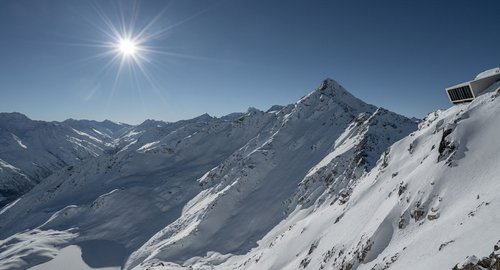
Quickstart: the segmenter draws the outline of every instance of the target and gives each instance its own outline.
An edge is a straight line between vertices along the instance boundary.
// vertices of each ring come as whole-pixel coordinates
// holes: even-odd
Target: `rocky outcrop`
[[[453,270],[486,270],[484,269],[491,270],[500,270],[500,241],[498,241],[494,248],[493,252],[487,257],[484,257],[480,259],[474,255],[467,257],[463,262],[458,264],[453,267]]]

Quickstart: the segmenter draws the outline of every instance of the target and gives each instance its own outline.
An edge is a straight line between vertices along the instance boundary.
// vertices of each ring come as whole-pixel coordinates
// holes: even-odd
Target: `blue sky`
[[[430,111],[451,106],[443,90],[446,86],[472,79],[479,71],[500,66],[500,24],[498,20],[500,5],[498,0],[409,1],[401,0],[362,1],[358,0],[346,1],[210,0],[142,1],[102,1],[51,0],[2,0],[0,6],[0,112],[18,111],[34,119],[61,120],[68,118],[122,121],[135,124],[149,118],[171,121],[189,118],[205,113],[218,116],[237,111],[245,111],[250,105],[264,110],[274,104],[289,104],[311,91],[326,77],[334,78],[355,95],[367,102],[409,116],[422,117]],[[144,26],[163,10],[164,12],[148,31],[168,30],[164,34],[147,41],[144,45],[169,54],[148,53],[143,64],[147,76],[140,74],[134,77],[127,67],[119,73],[117,62],[104,69],[114,56],[95,58],[111,49],[89,45],[112,41],[100,29],[107,29],[97,10],[105,15],[118,28],[121,14],[128,25],[132,14],[136,13],[136,30]]]

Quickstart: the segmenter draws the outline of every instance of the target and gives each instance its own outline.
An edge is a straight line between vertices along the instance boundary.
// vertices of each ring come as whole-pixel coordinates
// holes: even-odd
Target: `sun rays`
[[[172,62],[174,58],[184,59],[190,61],[217,61],[219,60],[166,50],[169,37],[177,27],[190,21],[207,11],[206,9],[173,23],[166,24],[167,12],[172,6],[170,2],[154,16],[141,16],[138,1],[133,1],[127,6],[122,2],[112,2],[111,6],[102,7],[97,1],[90,4],[92,15],[83,16],[84,20],[96,30],[95,38],[88,38],[76,37],[81,41],[70,45],[92,47],[96,49],[96,54],[80,60],[90,65],[99,62],[103,63],[97,70],[96,83],[106,78],[110,83],[108,95],[107,108],[113,102],[115,93],[120,89],[120,82],[126,80],[133,88],[140,99],[142,99],[143,91],[152,91],[167,105],[164,95],[166,86],[157,82],[153,74],[165,74],[166,63]]]

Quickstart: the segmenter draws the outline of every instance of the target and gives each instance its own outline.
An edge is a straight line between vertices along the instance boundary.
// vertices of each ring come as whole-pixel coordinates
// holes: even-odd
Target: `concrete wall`
[[[482,90],[483,91],[495,82],[500,80],[500,73],[492,76],[487,77],[476,80],[470,82],[471,88],[473,92],[476,97],[481,94]]]

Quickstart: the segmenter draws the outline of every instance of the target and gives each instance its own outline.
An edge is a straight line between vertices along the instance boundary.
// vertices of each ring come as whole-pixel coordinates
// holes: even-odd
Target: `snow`
[[[120,135],[111,135],[116,148],[107,148],[104,129],[89,130],[84,122],[78,122],[78,131],[99,137],[103,144],[67,128],[59,131],[63,138],[74,137],[70,144],[65,139],[51,144],[52,149],[74,149],[82,157],[81,162],[60,167],[25,194],[1,210],[0,227],[0,268],[58,269],[70,263],[82,269],[214,269],[218,270],[251,269],[416,269],[450,269],[475,255],[487,256],[498,241],[500,217],[497,212],[500,207],[499,164],[500,100],[497,92],[486,93],[470,103],[431,113],[420,123],[358,100],[334,80],[327,79],[316,89],[295,103],[265,112],[250,108],[247,113],[215,118],[205,115],[190,120],[161,124],[153,119],[121,131]],[[19,161],[1,152],[0,168],[5,171],[26,170]],[[34,141],[22,137],[30,147],[22,152],[34,151]],[[65,152],[56,152],[63,159],[76,157]],[[16,153],[21,153],[19,145],[9,138]]]
[[[362,178],[354,189],[346,206],[336,203],[318,208],[312,212],[307,209],[297,209],[263,238],[258,246],[247,254],[232,257],[214,269],[297,269],[301,263],[307,261],[306,269],[316,269],[323,267],[330,269],[341,269],[343,261],[351,263],[355,269],[381,269],[387,265],[392,269],[450,269],[470,254],[488,254],[497,241],[499,216],[494,214],[499,204],[497,197],[499,188],[495,181],[499,171],[493,164],[497,162],[498,145],[494,141],[500,124],[498,100],[495,95],[487,95],[470,104],[456,107],[444,112],[417,132],[392,146],[389,155],[388,166],[382,169],[383,162]],[[437,126],[445,127],[444,123],[458,122],[455,139],[465,144],[457,150],[457,165],[450,167],[441,162],[437,162],[437,150],[428,152],[441,138],[440,133],[435,133]],[[428,220],[425,216],[417,221],[410,219],[404,229],[398,228],[400,216],[406,217],[417,201],[424,205],[423,210],[430,214],[432,208],[439,208],[441,215],[437,220]],[[209,269],[210,259],[205,258],[191,264],[202,269]],[[365,246],[371,246],[361,263],[353,253],[362,251]],[[399,197],[397,188],[403,180],[408,188]],[[445,243],[464,249],[440,248]],[[307,254],[313,244],[317,246],[311,255]],[[464,157],[461,152],[466,146],[468,150]],[[411,154],[408,148],[413,144],[415,148]],[[343,217],[336,223],[332,222],[338,217]],[[395,177],[393,172],[399,172]]]
[[[61,231],[51,230],[43,231],[38,229],[34,229],[29,231],[17,233],[2,240],[0,240],[0,269],[25,269],[34,264],[39,264],[49,260],[56,256],[63,245],[76,235],[69,230],[67,231]]]
[[[199,181],[206,189],[188,203],[179,219],[156,234],[140,249],[131,255],[127,268],[133,268],[137,261],[159,259],[173,259],[173,262],[179,262],[192,256],[200,256],[208,251],[244,253],[267,231],[279,223],[284,216],[288,198],[294,200],[297,184],[300,184],[308,170],[323,159],[331,146],[335,152],[337,139],[351,126],[348,132],[354,143],[345,146],[345,151],[339,151],[338,155],[348,152],[343,158],[349,161],[355,158],[357,151],[353,148],[369,138],[363,139],[365,134],[370,134],[370,138],[384,138],[383,142],[388,144],[410,132],[416,125],[413,121],[397,116],[363,103],[350,95],[337,84],[330,81],[321,91],[315,91],[303,98],[289,111],[283,110],[275,123],[217,167],[206,174]],[[387,140],[383,134],[386,129],[381,126],[386,123],[385,117],[400,125],[387,131],[400,134]],[[369,116],[358,124],[356,117],[362,114]],[[379,155],[383,152],[384,146],[373,150]],[[369,128],[380,123],[380,128]],[[230,241],[225,235],[233,235]],[[331,121],[332,124],[320,125]],[[311,119],[306,122],[299,119]]]
[[[109,192],[104,194],[103,194],[98,197],[98,199],[100,198],[104,198],[104,197],[112,195],[114,193],[119,191],[119,189],[114,189]]]
[[[76,209],[79,207],[76,205],[69,205],[67,206],[66,206],[62,209],[54,213],[49,219],[39,226],[39,228],[43,227],[60,216],[63,215],[67,215],[68,211],[71,211],[72,209]]]
[[[101,151],[103,150],[103,149],[96,145],[92,143],[73,137],[68,136],[67,140],[72,143],[78,148],[80,148],[94,156],[94,157],[99,156],[99,153],[95,150],[94,149],[96,148]],[[86,145],[84,144],[88,144],[88,146]]]
[[[197,269],[298,269],[301,264],[307,269],[342,269],[342,261],[352,263],[354,269],[443,269],[449,269],[472,254],[489,254],[499,232],[497,226],[500,221],[495,212],[499,204],[497,196],[499,189],[495,179],[499,172],[494,163],[498,162],[498,145],[495,140],[500,124],[497,94],[493,93],[479,98],[472,103],[453,107],[449,110],[430,115],[421,125],[419,130],[392,146],[388,155],[387,168],[382,158],[374,169],[357,181],[346,205],[337,203],[318,205],[303,209],[299,207],[259,241],[259,245],[246,254],[240,255],[223,254],[198,257],[187,261],[184,265],[165,262],[170,267],[160,267],[158,262],[146,263],[136,269],[182,269],[190,267]],[[445,161],[437,162],[437,147],[441,139],[442,130],[448,127],[454,128],[450,139],[460,143],[450,167]],[[416,221],[410,217],[418,202],[423,207],[424,217]],[[436,220],[430,220],[425,216],[432,214],[434,210],[441,214]],[[361,263],[354,254],[364,250],[366,255]],[[399,228],[400,216],[409,219],[403,229]],[[408,187],[398,197],[398,189],[402,182]],[[327,162],[323,160],[317,164],[323,166]],[[331,222],[340,217],[339,222]],[[452,126],[446,123],[459,123]],[[456,250],[457,246],[466,247]]]
[[[20,198],[16,200],[3,207],[0,211],[0,215],[1,215],[13,206],[20,200],[22,199]]]
[[[137,151],[145,151],[149,150],[160,143],[160,141],[156,141],[154,142],[148,143],[139,148]]]
[[[1,167],[9,169],[15,171],[20,171],[20,169],[8,163],[1,159],[0,160],[0,170],[2,170],[2,168]]]
[[[43,270],[66,269],[70,264],[72,270],[120,270],[120,267],[107,267],[93,268],[87,265],[82,259],[82,253],[80,247],[75,245],[71,245],[58,251],[57,256],[53,259],[45,263],[29,268],[29,270]]]
[[[463,268],[467,265],[470,264],[476,264],[480,261],[479,260],[476,256],[472,255],[472,256],[466,258],[462,263],[458,264],[458,267]]]
[[[94,128],[92,128],[93,131],[98,134],[104,137],[111,138],[111,136],[109,136],[109,135],[99,131],[100,130],[98,130]]]
[[[49,175],[66,166],[70,166],[95,157],[107,152],[112,152],[120,145],[114,145],[113,141],[130,129],[130,126],[117,125],[112,123],[80,120],[67,120],[61,123],[53,122],[34,121],[19,113],[0,113],[0,141],[4,142],[0,150],[0,159],[12,167],[7,168],[0,165],[0,207],[16,199],[21,195],[27,192]],[[108,134],[114,138],[109,138],[100,134]],[[14,166],[18,170],[13,170]]]
[[[340,135],[338,139],[335,142],[335,150],[330,153],[326,156],[317,164],[309,171],[306,177],[310,177],[319,170],[324,167],[331,163],[333,159],[343,154],[352,148],[352,145],[359,143],[360,137],[348,137],[350,133],[349,127],[344,133]]]
[[[25,180],[29,179],[20,169],[8,163],[1,159],[0,160],[0,172],[4,172],[4,170],[8,169],[8,170],[11,174],[12,175],[20,176],[22,180],[27,179]],[[15,179],[19,181],[19,178]]]
[[[75,129],[73,127],[72,130],[79,135],[84,136],[94,141],[99,143],[103,143],[102,140],[98,139],[97,138],[86,133]]]
[[[123,152],[129,149],[130,147],[138,142],[137,140],[134,140],[132,141],[126,145],[121,149],[120,150],[118,153]]]
[[[25,149],[29,148],[24,144],[23,143],[20,138],[15,135],[13,133],[12,136],[16,141],[20,147],[24,148]]]
[[[139,135],[144,132],[146,131],[139,131],[133,130],[129,132],[125,135],[123,136],[126,137],[133,137],[137,135]]]
[[[498,66],[497,68],[489,69],[478,74],[475,78],[476,80],[479,79],[491,76],[498,74],[500,74],[500,69]]]

